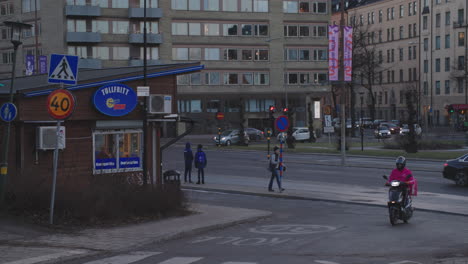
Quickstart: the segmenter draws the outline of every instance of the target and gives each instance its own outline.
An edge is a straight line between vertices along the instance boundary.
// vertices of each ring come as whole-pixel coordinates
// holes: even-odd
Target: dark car
[[[468,154],[466,154],[456,159],[450,160],[449,160],[444,164],[443,177],[450,180],[454,181],[457,185],[462,186],[467,186],[468,184]]]
[[[246,128],[245,131],[246,131],[248,135],[250,140],[262,140],[264,137],[264,132],[260,130],[253,128]]]
[[[382,126],[386,126],[388,127],[390,132],[392,133],[390,134],[400,134],[400,127],[393,123],[383,123],[379,124]]]

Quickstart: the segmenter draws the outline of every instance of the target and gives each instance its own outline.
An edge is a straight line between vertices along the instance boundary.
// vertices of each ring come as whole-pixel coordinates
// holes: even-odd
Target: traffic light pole
[[[341,165],[344,166],[346,165],[346,121],[345,117],[346,99],[346,93],[344,79],[344,64],[343,66],[344,60],[344,28],[345,24],[344,13],[344,0],[341,0],[340,3],[341,14],[340,25],[340,30],[339,47],[342,47],[338,50],[341,52],[341,56],[339,56],[340,76],[340,83],[342,92],[340,100],[341,102],[340,110],[341,116]]]

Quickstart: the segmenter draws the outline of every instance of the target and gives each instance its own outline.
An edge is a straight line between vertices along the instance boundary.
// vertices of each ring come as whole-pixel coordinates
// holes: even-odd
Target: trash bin
[[[163,178],[165,186],[166,185],[176,186],[180,186],[180,172],[176,170],[168,170],[163,173]]]

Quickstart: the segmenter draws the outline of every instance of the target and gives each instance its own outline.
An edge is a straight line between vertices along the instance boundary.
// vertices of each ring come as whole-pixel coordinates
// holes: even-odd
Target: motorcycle
[[[409,196],[408,184],[405,182],[394,180],[388,184],[387,182],[386,186],[390,186],[389,193],[388,192],[389,197],[388,204],[390,223],[394,226],[398,220],[402,220],[404,223],[408,223],[408,220],[412,217],[414,209],[412,206],[412,199],[410,194]],[[406,193],[406,197],[404,197],[404,188],[407,189]],[[383,178],[388,180],[388,177],[384,175]],[[407,180],[412,176],[408,175]]]

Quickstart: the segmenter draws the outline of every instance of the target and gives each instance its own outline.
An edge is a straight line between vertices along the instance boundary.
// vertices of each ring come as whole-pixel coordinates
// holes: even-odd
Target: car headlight
[[[226,137],[222,137],[221,140],[226,140]]]

